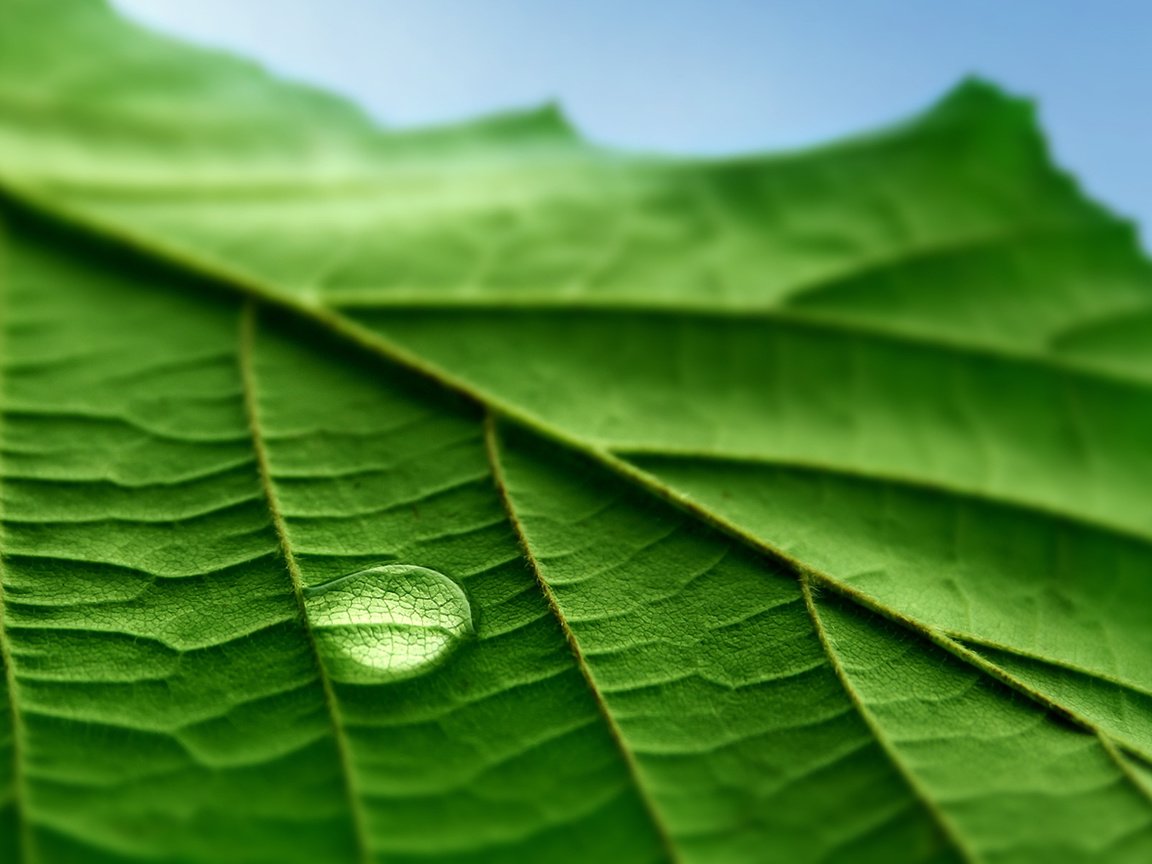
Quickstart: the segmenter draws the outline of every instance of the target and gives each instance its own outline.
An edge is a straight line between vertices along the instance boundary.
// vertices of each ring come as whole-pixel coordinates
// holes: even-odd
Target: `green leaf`
[[[36,862],[601,861],[1143,862],[1152,858],[1152,408],[1152,276],[1129,227],[1090,203],[1050,163],[1029,106],[977,81],[964,84],[919,118],[872,136],[774,158],[698,161],[616,153],[584,143],[553,108],[437,130],[387,133],[332,97],[275,80],[252,65],[140,31],[89,0],[0,0],[1,583],[0,860]]]

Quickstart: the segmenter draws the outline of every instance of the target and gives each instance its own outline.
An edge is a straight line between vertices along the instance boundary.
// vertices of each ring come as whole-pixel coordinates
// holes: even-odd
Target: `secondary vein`
[[[814,600],[810,577],[802,573],[799,580],[807,612],[827,659],[849,700],[874,739],[896,771],[936,825],[941,834],[966,862],[977,862],[977,856],[964,842],[961,835],[947,814],[939,807],[911,769],[906,764],[898,749],[889,739],[886,733],[857,691],[831,642]]]
[[[1060,671],[1091,678],[1108,686],[1124,690],[1140,698],[1152,699],[1152,689],[1117,676],[1075,664],[1066,660],[1047,657],[990,639],[980,635],[958,630],[940,630],[941,634],[962,645],[979,649],[987,649],[1016,657],[1022,660],[1042,665]]]
[[[537,585],[565,638],[572,655],[605,724],[657,835],[667,859],[672,862],[681,861],[656,804],[647,789],[637,761],[603,696],[573,631],[541,569],[532,549],[509,492],[500,455],[500,443],[494,415],[490,412],[485,414],[484,427],[485,447],[493,479],[506,514]]]
[[[813,571],[804,571],[802,578],[811,577],[843,598],[880,615],[891,622],[926,639],[970,667],[1021,694],[1045,710],[1056,714],[1095,737],[1111,761],[1115,763],[1125,781],[1130,784],[1141,798],[1152,804],[1152,791],[1140,781],[1122,757],[1122,749],[1139,754],[1139,750],[1126,742],[1122,742],[1083,714],[1055,700],[946,633],[895,611],[846,584],[826,575]]]
[[[280,551],[290,578],[301,625],[305,633],[323,691],[324,699],[338,753],[346,798],[353,825],[360,860],[366,864],[372,861],[366,820],[352,762],[350,745],[332,682],[323,665],[307,615],[303,595],[304,585],[301,573],[292,548],[270,468],[268,453],[261,430],[253,357],[256,320],[255,302],[250,299],[244,303],[240,318],[239,357],[245,409],[262,487],[277,538]]]
[[[670,463],[695,461],[724,466],[784,470],[874,485],[886,485],[1019,513],[1031,517],[1062,523],[1120,539],[1152,547],[1152,531],[1122,524],[1021,497],[1013,497],[938,479],[926,479],[882,469],[864,468],[793,457],[778,457],[768,454],[734,453],[663,446],[654,447],[623,445],[613,445],[609,451],[626,460],[649,460]]]

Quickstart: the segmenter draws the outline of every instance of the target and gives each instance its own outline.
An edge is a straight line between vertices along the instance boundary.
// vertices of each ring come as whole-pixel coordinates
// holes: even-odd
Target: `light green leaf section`
[[[277,81],[251,65],[139,31],[88,0],[0,0],[0,193],[4,209],[0,407],[4,688],[0,694],[0,861],[77,861],[1022,862],[1150,860],[1152,808],[1152,448],[1152,277],[1128,227],[1090,203],[1049,162],[1029,107],[977,82],[964,85],[918,119],[876,135],[784,157],[698,162],[612,153],[583,143],[553,108],[422,133],[385,133],[331,97]],[[314,592],[354,573],[361,600],[418,595],[392,579],[428,567],[464,592],[475,633],[418,675],[350,675]],[[396,604],[343,634],[391,653],[378,668],[399,669]]]
[[[802,317],[1003,348],[1042,351],[1057,339],[1085,336],[1087,326],[1149,308],[1147,267],[1135,249],[1131,231],[1083,200],[1049,165],[1029,107],[973,82],[921,118],[887,133],[793,156],[703,162],[635,157],[584,145],[551,108],[450,129],[401,134],[378,132],[352,111],[314,92],[277,83],[251,66],[134,31],[86,0],[6,0],[8,23],[0,48],[10,108],[0,122],[0,175],[166,247],[276,286],[297,298],[327,305],[464,307],[522,305],[661,309],[707,313],[785,310]],[[33,64],[50,72],[29,76]]]
[[[604,859],[643,863],[665,859],[657,834],[557,623],[522,559],[490,473],[481,420],[472,407],[433,392],[399,371],[324,340],[306,347],[300,331],[275,320],[272,327],[254,329],[249,365],[261,443],[285,542],[304,585],[313,587],[386,561],[426,567],[453,578],[468,594],[477,635],[443,666],[418,678],[373,686],[335,681],[330,688],[356,811],[372,858],[384,861],[582,861]]]

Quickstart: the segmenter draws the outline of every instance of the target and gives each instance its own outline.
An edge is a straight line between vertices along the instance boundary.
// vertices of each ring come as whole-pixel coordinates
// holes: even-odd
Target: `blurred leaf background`
[[[1134,0],[1088,3],[1071,0],[966,0],[960,3],[885,0],[656,2],[494,0],[482,3],[451,0],[209,0],[115,0],[125,14],[181,37],[232,49],[287,75],[352,97],[385,124],[403,126],[445,122],[556,99],[587,137],[605,143],[640,149],[707,154],[798,147],[882,125],[922,109],[966,75],[976,74],[1036,100],[1057,161],[1075,174],[1089,193],[1145,226],[1152,220],[1152,173],[1145,164],[1152,147],[1152,60],[1152,5]]]

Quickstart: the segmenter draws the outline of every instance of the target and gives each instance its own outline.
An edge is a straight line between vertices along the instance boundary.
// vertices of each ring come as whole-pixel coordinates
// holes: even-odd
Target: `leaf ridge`
[[[549,585],[543,577],[541,569],[533,552],[508,491],[500,453],[499,435],[494,414],[487,411],[484,420],[485,448],[495,485],[505,512],[536,583],[553,617],[563,633],[573,658],[592,696],[601,717],[625,766],[652,825],[659,838],[662,849],[668,861],[678,864],[681,860],[657,808],[641,778],[639,767],[600,691],[577,640]]]
[[[646,459],[676,461],[697,461],[738,466],[742,465],[793,470],[874,484],[888,484],[1018,511],[1047,519],[1062,521],[1079,527],[1152,546],[1152,530],[1145,532],[1123,525],[1113,524],[1102,519],[1062,509],[1038,502],[960,486],[939,480],[905,476],[894,472],[837,465],[790,457],[777,457],[769,455],[728,453],[666,447],[638,447],[625,446],[608,448],[611,453],[625,460]]]
[[[837,678],[858,715],[867,727],[873,739],[877,743],[906,785],[935,823],[942,835],[967,864],[974,864],[978,859],[974,852],[969,849],[949,817],[935,802],[910,769],[864,702],[848,676],[838,654],[832,645],[815,603],[810,576],[806,571],[797,573],[807,612],[825,655]]]
[[[496,303],[489,299],[454,298],[440,302],[398,295],[395,302],[352,302],[350,297],[325,293],[313,305],[339,314],[341,310],[444,312],[534,312],[544,314],[579,312],[608,315],[639,314],[709,320],[757,321],[807,327],[811,329],[948,352],[955,355],[1025,365],[1051,372],[1058,372],[1109,383],[1145,387],[1152,381],[1152,376],[1129,367],[1122,369],[1093,363],[1080,356],[1015,348],[1000,344],[961,340],[943,331],[933,331],[929,339],[908,329],[880,325],[870,320],[855,320],[823,311],[809,311],[800,306],[785,305],[746,308],[678,302],[678,305],[645,304],[637,302],[573,302],[567,297],[551,302],[536,298]],[[1135,311],[1152,312],[1150,304]],[[1135,313],[1130,309],[1116,315]]]
[[[1152,806],[1152,790],[1140,778],[1116,741],[1100,730],[1096,730],[1096,736],[1105,752],[1127,781],[1148,803]]]
[[[942,635],[962,645],[978,648],[987,648],[1023,659],[1095,679],[1115,687],[1127,690],[1136,695],[1152,698],[1152,690],[1134,684],[1115,676],[1109,675],[1060,659],[1046,657],[976,635],[954,630],[943,630]]]
[[[360,860],[365,864],[372,862],[365,816],[353,769],[348,739],[332,683],[322,662],[304,604],[303,580],[290,543],[285,522],[271,475],[268,453],[261,434],[253,358],[256,321],[255,301],[246,300],[240,316],[239,358],[245,409],[262,487],[284,563],[290,578],[301,626],[305,633],[323,691],[324,699],[338,753],[347,801],[352,820]]]
[[[1041,692],[1005,669],[972,650],[950,635],[903,615],[842,582],[819,572],[804,570],[807,576],[818,580],[841,597],[882,616],[887,620],[928,640],[969,666],[1016,691],[1044,709],[1055,713],[1094,736],[1125,778],[1136,790],[1139,796],[1152,805],[1152,791],[1140,781],[1121,754],[1121,748],[1143,758],[1137,749],[1117,740],[1089,718]]]

